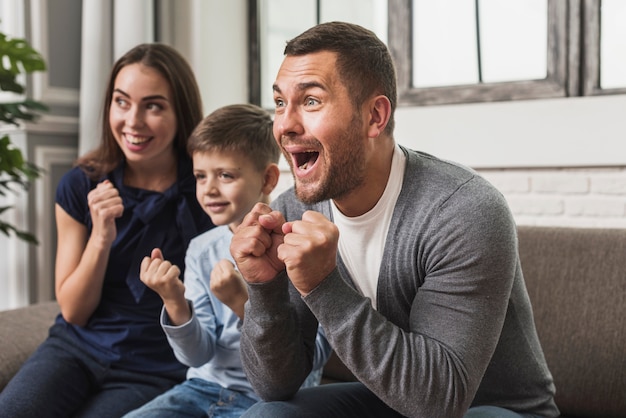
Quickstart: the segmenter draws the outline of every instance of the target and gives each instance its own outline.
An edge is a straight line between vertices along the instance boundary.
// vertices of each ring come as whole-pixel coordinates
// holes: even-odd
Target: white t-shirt
[[[406,157],[397,144],[394,151],[389,179],[381,197],[374,207],[365,214],[355,217],[347,217],[341,213],[333,201],[332,208],[334,221],[340,232],[338,247],[339,253],[358,289],[363,295],[371,299],[372,305],[376,310],[376,296],[379,273],[382,256],[389,227],[397,199],[401,190],[406,161]]]

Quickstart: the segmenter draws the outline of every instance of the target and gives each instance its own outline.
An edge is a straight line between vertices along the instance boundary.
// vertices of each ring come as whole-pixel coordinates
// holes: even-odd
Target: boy
[[[248,298],[246,282],[234,268],[229,250],[230,241],[234,231],[257,202],[268,203],[270,194],[276,185],[279,175],[278,161],[280,153],[272,133],[273,122],[269,113],[254,105],[243,104],[223,107],[210,114],[196,127],[189,140],[187,150],[192,157],[197,200],[217,227],[192,239],[185,260],[186,267],[184,284],[179,278],[180,269],[164,259],[159,249],[154,249],[150,257],[145,257],[141,265],[141,280],[162,297],[164,305],[160,320],[162,327],[179,361],[189,366],[186,381],[131,413],[126,417],[191,416],[205,417],[209,411],[213,417],[238,417],[260,399],[253,391],[243,370],[239,352],[240,333],[238,326],[244,315],[244,304]],[[321,370],[330,352],[329,344],[319,331],[316,343],[314,369],[303,386],[318,383]]]

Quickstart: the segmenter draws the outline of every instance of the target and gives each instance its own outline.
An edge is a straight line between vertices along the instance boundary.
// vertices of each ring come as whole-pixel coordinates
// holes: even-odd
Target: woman
[[[185,367],[176,360],[157,319],[163,303],[158,295],[143,285],[139,278],[139,267],[142,259],[155,247],[162,248],[164,255],[180,266],[184,266],[184,254],[190,239],[214,226],[195,200],[195,185],[190,160],[186,153],[186,140],[202,117],[201,97],[193,72],[182,56],[172,48],[161,44],[143,44],[132,49],[114,64],[105,96],[101,143],[98,148],[78,159],[76,166],[61,179],[56,196],[56,217],[58,236],[56,263],[56,297],[62,310],[50,330],[48,338],[25,364],[0,395],[0,411],[10,417],[59,416],[116,417],[136,408],[185,378]]]

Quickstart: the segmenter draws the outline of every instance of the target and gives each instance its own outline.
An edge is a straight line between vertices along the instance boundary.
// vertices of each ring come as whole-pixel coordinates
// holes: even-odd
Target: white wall
[[[227,104],[248,102],[248,63],[247,0],[214,1],[196,0],[171,0],[172,4],[171,10],[174,16],[171,44],[183,53],[189,61],[195,71],[201,90],[205,112],[207,114],[216,109]]]
[[[396,140],[403,145],[465,164],[476,169],[498,187],[509,201],[518,224],[530,224],[581,227],[626,227],[626,142],[622,138],[626,128],[626,118],[622,116],[626,105],[626,95],[606,96],[421,107],[401,107],[396,112]],[[290,186],[293,180],[284,163],[281,180],[274,196]],[[229,26],[245,28],[245,16],[242,20],[229,22]],[[227,46],[215,45],[216,51]]]
[[[396,113],[396,140],[403,145],[467,165],[476,169],[502,192],[508,201],[518,224],[576,227],[626,228],[626,143],[623,139],[626,123],[623,111],[626,107],[626,95],[609,96],[424,107],[399,108]],[[292,185],[290,173],[283,171],[279,192]]]
[[[623,139],[626,123],[623,112],[626,107],[626,95],[540,100],[399,109],[396,134],[398,142],[475,168],[499,188],[508,200],[518,224],[546,225],[576,227],[626,227],[626,143]]]
[[[440,106],[398,109],[396,139],[403,144],[475,167],[488,168],[499,167],[530,167],[626,165],[626,141],[622,140],[621,132],[626,132],[626,118],[622,117],[626,105],[626,95],[603,96],[570,98]]]
[[[398,109],[396,137],[401,144],[475,167],[506,195],[518,224],[626,228],[626,141],[622,140],[626,119],[621,115],[626,107],[626,95],[614,96],[458,105]],[[190,61],[200,81],[206,113],[226,104],[246,102],[248,97],[247,82],[247,0],[170,0],[175,20],[171,32],[172,42]],[[30,264],[25,258],[28,247],[12,238],[0,237],[1,254],[0,259],[0,309],[27,304],[32,296],[32,283],[25,272]],[[10,221],[26,227],[29,208],[20,207],[22,200],[17,199],[19,210],[6,215]],[[293,184],[285,164],[277,194]],[[53,247],[44,243],[35,259],[52,259]],[[53,208],[39,205],[33,210],[37,213],[49,213]],[[1,280],[8,277],[15,279],[7,283]],[[8,203],[16,203],[11,196]]]

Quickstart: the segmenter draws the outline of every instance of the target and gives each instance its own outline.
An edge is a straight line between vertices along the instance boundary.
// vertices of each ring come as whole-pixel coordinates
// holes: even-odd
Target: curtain
[[[100,139],[100,132],[103,96],[111,66],[114,61],[135,45],[144,42],[163,42],[176,48],[188,60],[196,75],[202,95],[205,114],[225,104],[246,102],[248,97],[248,0],[82,0],[81,80],[79,120],[79,154],[81,155],[97,146]]]
[[[81,155],[99,145],[103,97],[112,63],[135,45],[145,42],[155,42],[155,14],[154,0],[112,0],[108,1],[92,0],[83,0],[82,7],[81,79],[79,121],[79,154]]]

